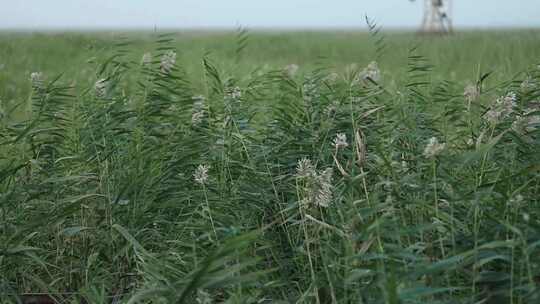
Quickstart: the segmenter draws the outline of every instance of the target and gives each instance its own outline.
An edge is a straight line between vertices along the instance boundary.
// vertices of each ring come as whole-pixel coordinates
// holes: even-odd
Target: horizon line
[[[240,24],[236,26],[167,26],[163,27],[116,26],[91,26],[87,27],[83,26],[64,27],[60,26],[46,26],[38,28],[34,27],[0,27],[0,32],[99,32],[118,31],[141,32],[185,31],[201,31],[205,32],[210,31],[234,31],[240,28],[252,31],[268,31],[272,32],[277,31],[288,31],[292,32],[299,31],[368,31],[368,26],[362,26],[255,26],[251,27]],[[535,30],[540,29],[540,25],[522,26],[524,25],[515,25],[510,26],[454,26],[454,30],[463,31],[477,30],[481,31],[486,30]],[[378,25],[383,31],[404,32],[417,31],[421,26],[389,26],[387,27]]]

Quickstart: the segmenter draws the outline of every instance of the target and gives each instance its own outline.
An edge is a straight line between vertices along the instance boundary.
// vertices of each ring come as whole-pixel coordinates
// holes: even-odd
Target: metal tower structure
[[[453,31],[451,14],[452,8],[452,0],[424,0],[424,14],[422,23],[420,31],[423,33],[450,33]]]

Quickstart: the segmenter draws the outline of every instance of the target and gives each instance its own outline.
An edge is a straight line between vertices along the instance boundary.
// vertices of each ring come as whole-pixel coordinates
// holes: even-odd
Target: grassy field
[[[232,32],[188,32],[171,35],[174,41],[169,45],[177,50],[177,63],[186,73],[195,86],[200,86],[203,80],[202,58],[208,54],[215,64],[227,74],[241,78],[257,70],[281,69],[290,64],[297,64],[302,72],[308,73],[316,68],[327,68],[334,72],[343,73],[345,68],[353,64],[364,66],[376,59],[384,76],[393,82],[406,77],[409,50],[418,46],[418,53],[426,57],[434,67],[430,76],[438,80],[449,80],[463,85],[475,81],[481,72],[494,72],[487,81],[505,81],[513,78],[538,61],[540,45],[540,31],[534,30],[508,32],[466,32],[447,37],[420,37],[411,33],[387,33],[373,37],[367,32],[257,32],[247,34],[247,45],[238,55],[239,41],[246,36]],[[73,81],[82,87],[89,86],[95,79],[99,65],[117,49],[115,45],[122,41],[131,43],[128,57],[138,63],[142,55],[155,49],[157,37],[149,33],[114,33],[52,33],[46,34],[34,33],[18,34],[0,33],[0,100],[7,102],[17,101],[29,94],[28,80],[32,72],[41,71],[52,77],[64,72],[66,81]],[[375,43],[383,37],[382,45]],[[382,46],[384,51],[376,52]]]
[[[540,31],[466,32],[448,36],[420,36],[410,33],[377,32],[375,28],[369,32],[189,32],[170,34],[140,33],[0,33],[0,303],[17,303],[18,293],[72,293],[74,304],[83,297],[94,303],[164,303],[540,303]]]

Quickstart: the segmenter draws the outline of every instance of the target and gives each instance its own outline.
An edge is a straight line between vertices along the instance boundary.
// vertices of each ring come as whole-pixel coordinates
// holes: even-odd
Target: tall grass
[[[503,81],[490,81],[491,71],[482,67],[470,86],[434,71],[438,67],[415,46],[408,48],[403,77],[396,77],[369,61],[337,70],[322,61],[312,69],[266,69],[241,72],[222,66],[211,51],[197,58],[198,78],[187,72],[171,35],[158,35],[144,60],[135,57],[143,54],[128,41],[118,41],[109,57],[100,61],[84,85],[72,83],[72,75],[34,74],[25,84],[31,92],[16,105],[17,110],[4,110],[0,126],[0,298],[10,304],[23,292],[78,293],[93,303],[107,303],[111,297],[126,303],[530,303],[539,302],[540,212],[540,71],[532,57],[528,69]],[[241,63],[254,38],[240,28],[235,37],[235,62]],[[373,60],[383,58],[393,51],[372,25]]]

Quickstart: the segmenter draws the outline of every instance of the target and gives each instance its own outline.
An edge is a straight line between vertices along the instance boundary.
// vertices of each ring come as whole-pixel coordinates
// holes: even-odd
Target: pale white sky
[[[365,27],[364,16],[367,14],[385,28],[408,27],[417,27],[421,20],[423,0],[412,2],[408,0],[256,0],[0,0],[0,29],[67,29],[124,28],[151,29],[155,26],[162,28],[233,27],[240,25],[252,28],[263,27],[302,28],[350,27]],[[454,24],[458,27],[540,27],[540,0],[454,0]]]

